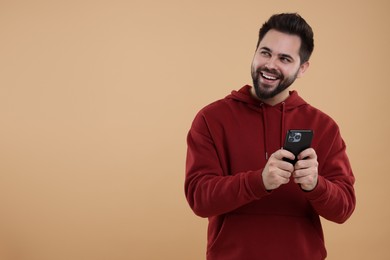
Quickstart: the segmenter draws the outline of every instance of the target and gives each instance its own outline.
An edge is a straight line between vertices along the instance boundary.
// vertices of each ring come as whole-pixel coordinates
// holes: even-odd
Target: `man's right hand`
[[[271,155],[266,164],[263,170],[262,175],[263,182],[266,189],[270,191],[275,189],[279,187],[284,184],[286,184],[289,182],[291,175],[294,170],[294,166],[290,163],[283,160],[283,158],[287,158],[292,160],[296,157],[292,153],[286,150],[280,149]]]

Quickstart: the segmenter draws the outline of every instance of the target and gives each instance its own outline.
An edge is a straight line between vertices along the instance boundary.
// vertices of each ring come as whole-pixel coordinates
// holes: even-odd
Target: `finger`
[[[304,177],[300,177],[302,178],[294,178],[294,183],[302,185],[308,185],[309,183],[309,182],[308,178]]]
[[[287,184],[290,180],[290,178],[281,178],[280,180],[281,184]]]
[[[281,149],[277,151],[272,155],[277,159],[279,160],[283,160],[283,158],[287,158],[288,159],[293,160],[295,159],[295,155],[289,151],[287,150]]]
[[[280,170],[282,171],[278,172],[278,176],[282,177],[280,178],[289,179],[291,177],[292,173],[292,171],[290,172],[291,171],[286,171]]]
[[[297,157],[298,160],[302,160],[306,158],[307,159],[316,159],[317,157],[315,150],[313,148],[310,148],[306,149],[300,153]]]
[[[298,160],[294,166],[294,169],[297,170],[304,169],[312,167],[316,167],[317,165],[317,161],[313,159],[304,159],[302,160]]]
[[[307,171],[298,171],[293,173],[293,177],[295,182],[298,183],[302,184],[314,179],[315,178],[314,175]]]
[[[312,190],[317,184],[318,180],[315,176],[311,175],[307,175],[309,176],[306,176],[298,178],[294,178],[294,182],[301,185],[301,189],[302,188],[305,190]]]
[[[274,180],[274,184],[278,186],[282,185],[283,184],[287,184],[290,180],[291,173],[281,173],[277,175],[276,175]]]
[[[292,174],[293,178],[297,179],[305,177],[309,175],[310,175],[310,171],[304,170],[295,170]]]
[[[312,186],[317,183],[318,175],[317,169],[315,168],[307,168],[309,169],[298,170],[294,171],[293,174],[294,182],[303,185],[307,186],[305,189]]]
[[[274,166],[279,169],[279,170],[289,172],[287,173],[292,173],[294,170],[294,166],[290,163],[286,161],[282,160],[277,160],[274,162]]]
[[[305,159],[303,160],[298,160],[296,164],[294,166],[295,171],[300,170],[308,169],[317,170],[319,165],[317,160],[315,159]]]
[[[282,160],[280,160],[274,157],[274,155],[272,155],[268,161],[266,165],[266,169],[267,168],[269,172],[276,174],[281,171],[287,171],[291,172],[295,169],[288,163]]]
[[[290,178],[291,174],[294,170],[294,169],[293,165],[289,163],[284,161],[271,158],[269,162],[268,163],[268,172],[272,175],[278,176],[286,178]]]
[[[301,184],[302,184],[303,181],[302,178],[293,178],[294,182],[294,183]]]
[[[265,171],[262,173],[263,177],[263,181],[265,186],[267,190],[270,190],[278,188],[281,185],[288,183],[290,179],[291,173],[283,171],[278,168],[274,168],[269,170],[271,171]]]

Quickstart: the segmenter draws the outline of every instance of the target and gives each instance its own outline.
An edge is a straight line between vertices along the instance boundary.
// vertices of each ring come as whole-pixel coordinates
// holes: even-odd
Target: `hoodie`
[[[207,250],[207,260],[293,259],[307,260],[325,259],[327,254],[320,220],[320,216],[336,223],[342,223],[349,218],[355,207],[354,178],[346,152],[346,146],[340,134],[339,127],[329,116],[305,102],[296,91],[292,91],[285,101],[274,106],[270,106],[252,97],[250,93],[251,87],[247,85],[224,98],[205,107],[196,116],[187,137],[187,151],[185,185],[185,194],[188,202],[195,214],[209,219]],[[318,159],[318,183],[314,190],[306,192],[292,181],[272,191],[266,191],[262,179],[262,172],[269,156],[282,147],[285,135],[288,129],[312,129],[314,133],[312,147],[316,152]]]

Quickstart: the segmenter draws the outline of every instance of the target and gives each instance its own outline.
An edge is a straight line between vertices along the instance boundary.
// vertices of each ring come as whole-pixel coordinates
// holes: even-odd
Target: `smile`
[[[263,72],[260,73],[262,77],[268,80],[275,80],[279,79],[278,77],[273,75],[267,74]]]

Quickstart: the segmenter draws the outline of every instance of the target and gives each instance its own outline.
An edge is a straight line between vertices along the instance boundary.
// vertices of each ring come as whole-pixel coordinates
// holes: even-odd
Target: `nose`
[[[270,57],[272,58],[269,58],[265,64],[265,67],[269,69],[275,69],[276,67],[276,63],[275,65],[276,59],[274,57]]]

